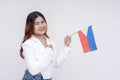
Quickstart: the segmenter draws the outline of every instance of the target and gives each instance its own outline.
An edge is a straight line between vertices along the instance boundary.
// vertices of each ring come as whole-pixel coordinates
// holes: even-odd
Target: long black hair
[[[22,43],[23,43],[33,35],[34,23],[36,18],[40,16],[41,17],[43,18],[46,23],[47,24],[46,20],[43,14],[37,11],[33,11],[35,12],[31,12],[27,17],[26,22],[24,35]],[[22,55],[23,50],[22,45],[20,51],[20,56],[24,59],[23,53]],[[47,30],[44,35],[48,38],[50,37],[47,35]]]

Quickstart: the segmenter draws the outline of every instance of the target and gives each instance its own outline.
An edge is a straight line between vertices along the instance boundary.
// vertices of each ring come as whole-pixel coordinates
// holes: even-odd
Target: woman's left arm
[[[69,35],[65,37],[64,40],[64,48],[63,49],[57,57],[57,53],[56,56],[56,61],[55,59],[56,65],[54,66],[58,66],[57,67],[61,65],[64,61],[68,54],[70,50],[71,37],[71,35],[70,37]]]

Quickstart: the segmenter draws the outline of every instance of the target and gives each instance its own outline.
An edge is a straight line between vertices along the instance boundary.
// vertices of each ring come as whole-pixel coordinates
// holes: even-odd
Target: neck
[[[44,35],[35,35],[37,38],[42,39],[44,38]]]

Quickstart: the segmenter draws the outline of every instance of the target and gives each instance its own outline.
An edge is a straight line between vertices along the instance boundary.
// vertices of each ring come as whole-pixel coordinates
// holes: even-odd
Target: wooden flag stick
[[[78,31],[71,34],[71,36],[72,36],[77,33],[78,33]]]

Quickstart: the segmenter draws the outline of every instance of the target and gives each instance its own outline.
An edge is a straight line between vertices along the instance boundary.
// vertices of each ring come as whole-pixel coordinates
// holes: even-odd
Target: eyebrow
[[[38,24],[40,22],[34,22],[34,24]]]

